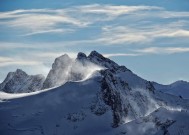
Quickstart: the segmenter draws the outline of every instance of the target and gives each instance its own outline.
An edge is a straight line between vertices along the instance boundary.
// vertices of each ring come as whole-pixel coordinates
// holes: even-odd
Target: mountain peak
[[[70,64],[72,61],[72,59],[66,54],[65,54],[61,56],[56,58],[52,66],[53,69],[58,68],[61,66],[67,66],[69,62]]]
[[[89,55],[88,57],[95,57],[104,58],[104,56],[96,51],[92,51]]]
[[[64,54],[60,56],[55,59],[55,61],[62,61],[66,59],[70,59],[71,58],[67,55],[69,54]]]
[[[20,73],[18,72],[23,72],[26,73],[21,69],[16,69],[16,72]]]
[[[179,80],[174,82],[171,84],[178,83],[188,83],[188,82],[183,80]]]
[[[77,56],[78,61],[79,60],[83,59],[87,59],[87,57],[85,53],[81,52],[79,52]]]
[[[188,85],[189,83],[187,81],[179,80],[169,85],[176,87],[177,86],[181,86]]]
[[[96,51],[92,51],[89,55],[88,58],[90,61],[98,65],[105,67],[109,69],[116,69],[120,66],[118,64],[108,58],[105,57],[101,54]]]
[[[18,69],[14,72],[12,73],[15,73],[20,76],[27,76],[27,73],[20,69]]]

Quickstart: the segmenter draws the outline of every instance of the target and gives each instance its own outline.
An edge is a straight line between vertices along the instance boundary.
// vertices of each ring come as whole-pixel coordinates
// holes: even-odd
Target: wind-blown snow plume
[[[62,85],[67,82],[70,81],[77,81],[81,80],[86,79],[91,75],[92,75],[94,71],[102,69],[102,67],[89,61],[86,56],[86,55],[82,53],[78,53],[78,55],[76,59],[71,58],[66,54],[59,57],[55,59],[55,61],[52,66],[52,68],[49,73],[43,85],[43,87],[44,89],[58,86]]]
[[[80,78],[77,79],[83,80],[85,80],[89,78],[95,71],[98,71],[104,68],[96,64],[92,63],[88,61],[86,61],[83,63],[80,61],[76,61],[78,62],[75,62],[72,66],[69,74],[71,75],[73,73],[80,75]],[[76,79],[78,78],[74,78]]]

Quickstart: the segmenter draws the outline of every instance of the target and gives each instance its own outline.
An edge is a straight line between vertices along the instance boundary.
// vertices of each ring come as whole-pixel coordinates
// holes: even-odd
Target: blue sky
[[[167,84],[179,80],[184,80],[189,81],[189,21],[189,0],[161,0],[157,1],[147,0],[92,0],[82,0],[78,1],[64,0],[57,0],[56,2],[52,0],[33,0],[29,2],[25,0],[0,0],[0,82],[4,79],[9,71],[13,71],[20,68],[31,74],[36,74],[41,73],[46,75],[51,67],[51,65],[55,58],[65,53],[70,54],[73,58],[80,51],[84,52],[88,54],[90,51],[95,50],[114,60],[118,63],[125,66],[144,78],[152,81],[156,81],[160,83]]]

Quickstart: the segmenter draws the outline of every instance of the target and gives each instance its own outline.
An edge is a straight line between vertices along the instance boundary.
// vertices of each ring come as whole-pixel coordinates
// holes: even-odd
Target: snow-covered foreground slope
[[[24,95],[20,94],[12,94],[12,97],[8,96],[0,95],[1,100],[0,107],[0,131],[1,135],[13,134],[16,135],[62,135],[79,135],[83,134],[94,135],[114,135],[119,134],[138,135],[155,134],[162,135],[166,133],[185,135],[189,134],[188,133],[189,126],[188,122],[189,118],[188,108],[189,102],[183,99],[156,91],[153,92],[146,89],[128,88],[129,84],[124,85],[125,89],[120,85],[119,79],[114,76],[108,71],[104,71],[105,77],[98,72],[88,79],[83,81],[71,82],[67,82],[66,84],[59,87],[34,93],[35,94],[29,93]],[[116,83],[108,82],[110,79],[114,79]],[[109,86],[104,85],[106,82]],[[118,123],[118,126],[114,125]]]
[[[178,96],[182,98],[189,99],[189,82],[183,81],[177,81],[169,85],[164,85],[153,82],[153,84],[155,88],[156,89],[163,92],[174,95]]]

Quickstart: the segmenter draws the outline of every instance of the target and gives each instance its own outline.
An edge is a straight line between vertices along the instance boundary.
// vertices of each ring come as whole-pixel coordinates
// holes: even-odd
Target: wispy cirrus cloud
[[[32,9],[28,10],[18,10],[14,11],[2,12],[0,14],[0,19],[4,21],[0,21],[0,25],[5,25],[11,28],[21,29],[25,31],[26,31],[24,35],[28,35],[26,36],[32,35],[46,33],[60,33],[73,31],[73,29],[69,29],[69,31],[67,27],[61,27],[61,25],[70,25],[78,27],[85,27],[87,24],[87,22],[83,22],[78,19],[72,17],[68,15],[63,11],[65,10],[60,10],[62,11],[61,14],[59,10],[41,9]]]
[[[102,54],[106,57],[118,57],[122,56],[129,57],[134,57],[146,55],[160,55],[165,54],[167,55],[179,53],[189,53],[189,48],[187,47],[150,47],[146,48],[133,50],[131,50],[126,53],[116,53]]]
[[[150,6],[136,6],[114,5],[108,5],[94,4],[90,4],[92,5],[77,6],[73,6],[68,8],[60,9],[32,9],[24,10],[22,9],[13,11],[1,12],[0,13],[0,21],[1,19],[0,25],[5,25],[11,28],[16,28],[24,30],[25,32],[26,33],[22,35],[32,36],[31,35],[46,33],[61,33],[73,31],[77,29],[78,28],[84,28],[88,26],[97,22],[110,21],[122,15],[126,16],[127,15],[131,15],[133,16],[146,14],[152,10],[153,11],[161,11],[164,9],[160,7]],[[69,28],[69,31],[66,30]]]
[[[0,63],[7,62],[9,62],[13,60],[12,58],[6,57],[0,57]]]
[[[41,63],[42,62],[32,61],[8,61],[10,62],[6,62],[0,63],[0,67],[13,66],[13,65],[22,66],[27,66],[40,65]]]
[[[70,33],[74,31],[71,29],[50,29],[48,30],[37,30],[37,31],[25,34],[21,35],[24,36],[30,36],[40,34],[51,33],[49,34],[58,33]]]
[[[189,47],[148,47],[150,48],[146,48],[135,50],[133,51],[144,55],[147,54],[168,54],[183,53],[189,53]]]
[[[189,30],[188,30],[183,27],[184,23],[182,26],[179,22],[172,22],[170,23],[162,25],[164,26],[155,24],[147,26],[141,25],[137,26],[133,25],[135,26],[106,26],[102,28],[103,33],[97,41],[105,42],[107,44],[115,44],[134,43],[144,43],[153,41],[159,38],[180,38],[178,37],[188,38],[189,36]]]
[[[17,59],[16,59],[9,57],[0,57],[0,67],[12,66],[13,65],[20,65],[24,66],[22,65],[26,66],[26,65],[28,66],[31,65],[29,66],[34,65],[38,65],[42,63],[38,61],[27,60]]]
[[[54,59],[64,54],[68,54],[70,56],[68,57],[75,58],[77,57],[77,52],[43,52],[41,53],[37,53],[31,54],[37,58],[41,58],[46,59],[53,58]]]
[[[114,57],[127,56],[125,57],[129,56],[128,57],[132,56],[130,57],[139,56],[143,54],[137,53],[110,53],[108,54],[102,54],[106,57]]]
[[[118,5],[105,5],[95,4],[91,4],[93,5],[88,5],[76,7],[75,9],[78,10],[83,13],[101,14],[105,14],[109,16],[114,16],[114,17],[126,14],[130,14],[141,11],[152,10],[160,10],[164,8],[153,6],[134,6]]]
[[[188,15],[189,12],[187,12],[179,11],[181,12],[176,11],[172,11],[160,10],[160,11],[152,15],[155,15],[161,18],[188,18],[189,17],[189,13]]]

